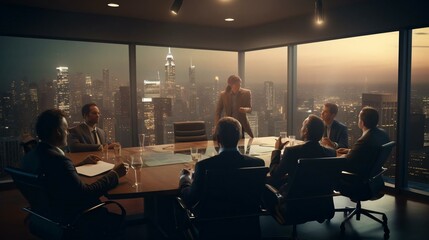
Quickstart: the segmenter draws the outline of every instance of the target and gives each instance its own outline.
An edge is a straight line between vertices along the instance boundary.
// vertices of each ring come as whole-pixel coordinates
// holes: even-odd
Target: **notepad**
[[[110,170],[113,169],[114,165],[115,164],[105,162],[103,161],[98,161],[97,164],[88,164],[76,167],[77,172],[82,175],[86,176],[91,177],[101,174]]]

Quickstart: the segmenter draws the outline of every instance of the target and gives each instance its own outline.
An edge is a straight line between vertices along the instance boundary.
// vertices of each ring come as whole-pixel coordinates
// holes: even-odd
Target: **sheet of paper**
[[[190,162],[191,160],[191,156],[189,155],[184,154],[162,153],[152,154],[148,153],[144,153],[143,156],[143,160],[145,165],[149,167],[156,166],[166,165],[171,164],[183,163]]]
[[[97,164],[87,164],[82,166],[76,167],[77,172],[82,175],[90,177],[95,176],[101,174],[110,170],[114,167],[114,164],[105,162],[103,161],[98,161]]]

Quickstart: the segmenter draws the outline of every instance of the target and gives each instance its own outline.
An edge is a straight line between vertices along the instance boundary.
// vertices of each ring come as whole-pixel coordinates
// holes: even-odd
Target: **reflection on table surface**
[[[128,162],[131,155],[142,154],[144,163],[144,167],[141,170],[141,183],[137,189],[132,187],[135,180],[135,171],[130,169],[126,176],[122,177],[118,186],[108,192],[107,196],[112,199],[121,198],[130,198],[148,196],[155,194],[177,194],[179,173],[191,160],[190,151],[190,147],[198,147],[203,160],[217,154],[219,149],[216,141],[202,141],[200,142],[189,142],[149,146],[145,146],[143,152],[140,151],[140,147],[122,148],[122,155],[120,159],[115,158],[113,150],[109,150],[108,159],[103,159],[103,161],[114,163],[118,160]],[[271,136],[251,139],[242,139],[239,143],[239,151],[244,154],[258,157],[264,160],[267,167],[270,161],[271,152],[274,148],[276,137]],[[102,152],[84,152],[82,153],[67,153],[67,156],[75,162],[79,162],[89,154],[94,154],[102,157]],[[95,181],[98,177],[89,178],[81,177],[87,182]]]

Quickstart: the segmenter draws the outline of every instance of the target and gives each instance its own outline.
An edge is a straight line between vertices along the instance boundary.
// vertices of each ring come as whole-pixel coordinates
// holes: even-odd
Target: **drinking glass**
[[[108,145],[106,142],[104,145],[103,143],[102,150],[102,157],[103,161],[106,161],[107,163],[108,159]]]
[[[131,155],[131,168],[133,168],[135,173],[135,183],[131,186],[137,189],[139,185],[141,185],[140,181],[140,177],[141,169],[143,166],[143,159],[141,154]]]
[[[287,138],[287,132],[280,132],[280,135],[279,135],[283,140]]]
[[[199,161],[201,157],[201,153],[200,153],[198,148],[196,147],[192,147],[190,148],[191,158],[193,162],[193,167],[195,167],[195,164]]]
[[[288,139],[289,137],[289,146],[294,146],[294,142],[296,138],[295,135],[289,135]]]
[[[140,148],[140,152],[142,152],[144,148],[145,134],[139,134],[139,140]]]
[[[118,143],[117,142],[114,146],[115,161],[119,161],[121,156],[121,145]]]

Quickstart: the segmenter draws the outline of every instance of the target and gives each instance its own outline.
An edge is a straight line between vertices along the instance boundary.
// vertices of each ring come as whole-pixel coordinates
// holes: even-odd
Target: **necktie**
[[[96,144],[100,144],[98,142],[97,133],[95,129],[91,132],[93,132],[94,143]]]

